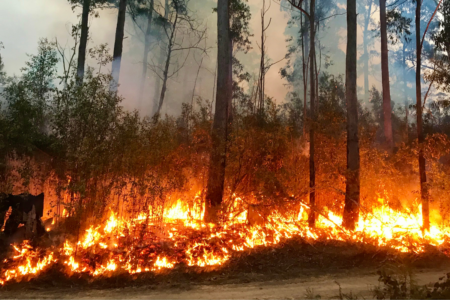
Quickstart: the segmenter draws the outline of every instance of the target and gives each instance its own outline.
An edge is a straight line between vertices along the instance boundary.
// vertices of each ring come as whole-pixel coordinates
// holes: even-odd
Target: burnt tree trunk
[[[364,23],[363,47],[364,63],[364,80],[365,98],[365,102],[369,101],[369,89],[370,91],[369,82],[369,55],[368,50],[369,30],[369,26],[371,17],[372,7],[372,6],[373,0],[369,1],[369,7],[366,13]]]
[[[230,64],[232,63],[230,52],[230,39],[229,0],[218,0],[217,14],[218,16],[218,62],[217,89],[215,111],[212,133],[212,148],[210,156],[209,172],[207,185],[206,198],[205,222],[217,223],[219,221],[218,212],[221,205],[224,191],[227,143],[229,108],[229,103],[231,102],[232,94],[230,78]]]
[[[78,52],[77,73],[77,84],[81,84],[83,81],[85,70],[86,52],[88,37],[89,25],[88,27],[90,8],[91,4],[91,0],[83,0],[83,6],[81,26],[81,32],[79,48]]]
[[[386,8],[386,0],[380,0],[380,18],[381,40],[381,58],[382,78],[383,100],[384,122],[384,130],[385,142],[387,150],[391,153],[393,152],[394,144],[393,138],[392,119],[391,99],[390,90],[389,65],[388,50],[387,31]]]
[[[151,38],[152,24],[154,5],[154,0],[150,0],[150,6],[149,11],[147,15],[147,26],[144,43],[144,51],[142,69],[142,76],[140,86],[139,100],[142,101],[143,96],[145,87],[145,83],[147,79],[148,63],[148,57],[150,50],[150,42]]]
[[[112,68],[112,72],[111,91],[117,91],[119,80],[121,64],[122,57],[123,45],[124,34],[126,14],[127,0],[120,0],[119,6],[118,17],[115,40],[113,56]]]
[[[417,132],[419,144],[419,164],[420,182],[421,194],[422,208],[423,226],[423,230],[430,230],[429,209],[429,198],[427,182],[426,169],[426,161],[424,155],[423,146],[425,139],[423,131],[422,112],[421,79],[421,65],[422,55],[421,34],[420,29],[421,5],[421,1],[417,1],[416,12],[416,39],[417,51],[416,74],[416,104],[417,126]]]
[[[315,227],[316,219],[316,215],[315,198],[316,194],[315,187],[316,187],[315,180],[315,140],[314,141],[315,131],[316,112],[315,105],[316,92],[315,75],[315,68],[314,64],[315,54],[315,25],[314,27],[315,19],[315,0],[311,0],[310,5],[310,60],[310,111],[311,119],[312,123],[309,129],[310,131],[310,204],[311,210],[309,215],[308,222],[310,227]]]
[[[359,216],[360,194],[360,160],[358,130],[358,111],[357,88],[357,23],[356,0],[347,0],[347,41],[346,64],[346,88],[347,110],[347,169],[345,207],[343,217],[343,226],[350,230],[354,230],[357,224]]]

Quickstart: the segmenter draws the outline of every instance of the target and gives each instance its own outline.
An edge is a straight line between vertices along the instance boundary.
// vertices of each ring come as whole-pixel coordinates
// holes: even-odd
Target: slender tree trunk
[[[343,217],[343,226],[350,230],[354,230],[357,224],[359,216],[360,194],[360,157],[359,148],[358,125],[358,112],[357,89],[357,17],[356,0],[347,0],[347,31],[346,74],[346,87],[347,109],[347,175],[345,205]]]
[[[196,88],[199,75],[199,74],[201,70],[204,58],[204,56],[203,55],[201,60],[197,71],[195,80],[193,90],[191,101],[191,107],[193,111],[194,105],[194,101]]]
[[[315,103],[316,99],[315,69],[314,65],[315,51],[315,0],[311,0],[310,11],[310,111],[311,119],[312,123],[309,130],[310,130],[310,204],[311,210],[309,216],[309,227],[315,227],[316,219],[316,206],[315,199],[316,201],[315,180],[315,139],[314,141],[315,131],[316,112]]]
[[[261,37],[261,46],[260,44],[261,50],[260,69],[259,88],[259,108],[260,112],[264,112],[264,106],[265,88],[264,83],[265,85],[265,0],[263,0],[263,6],[261,12],[261,30],[262,28]]]
[[[145,87],[146,79],[147,81],[148,61],[148,57],[150,50],[150,44],[152,28],[152,24],[154,5],[154,0],[150,0],[150,6],[149,11],[147,15],[147,27],[145,36],[144,47],[143,63],[142,68],[142,76],[140,86],[139,99],[141,103],[142,101]]]
[[[206,196],[205,222],[217,223],[219,221],[218,212],[221,205],[224,191],[227,143],[229,107],[232,96],[230,77],[230,66],[231,62],[230,47],[230,41],[229,0],[218,0],[217,14],[218,18],[218,66],[217,91],[215,111],[212,135],[212,149],[210,157],[209,172]]]
[[[86,51],[89,31],[89,27],[88,25],[91,0],[84,0],[83,5],[82,17],[81,26],[81,32],[79,49],[78,53],[77,74],[77,84],[81,84],[83,81],[85,70]]]
[[[363,41],[364,61],[364,78],[365,98],[365,102],[369,102],[369,89],[370,91],[369,82],[369,55],[368,50],[369,30],[369,26],[371,17],[372,5],[373,0],[369,0],[369,7],[365,16],[364,29]]]
[[[156,75],[155,79],[154,100],[154,104],[153,113],[156,114],[158,110],[160,97],[161,93],[161,79],[157,76]],[[163,47],[160,48],[159,63],[159,68],[157,69],[161,70],[163,68],[164,64],[164,58],[165,54],[163,48]],[[169,16],[169,12],[170,8],[169,5],[169,0],[165,0],[165,9],[164,16],[165,20],[167,20]]]
[[[385,141],[387,149],[391,153],[393,152],[394,144],[393,138],[392,119],[391,99],[390,90],[389,66],[388,49],[387,32],[386,9],[386,0],[380,0],[380,18],[381,40],[381,58],[382,76],[383,98],[384,124],[384,129]]]
[[[175,19],[173,24],[168,46],[167,52],[167,56],[163,74],[163,85],[161,91],[160,98],[157,111],[155,115],[159,115],[161,111],[165,97],[165,96],[167,89],[168,76],[171,59],[175,37],[175,34],[179,18],[178,12],[177,8]]]
[[[421,75],[421,68],[422,52],[420,24],[421,10],[421,1],[417,1],[416,12],[416,39],[417,51],[416,74],[416,93],[417,127],[417,131],[419,146],[419,164],[420,182],[422,206],[423,230],[427,231],[430,229],[429,210],[429,198],[427,182],[426,169],[426,161],[424,155],[423,146],[425,139],[423,131],[422,116],[422,110]]]
[[[124,35],[126,14],[127,0],[120,0],[119,7],[115,41],[113,57],[112,68],[112,74],[111,91],[117,91],[119,80],[121,64],[123,47],[123,43]]]
[[[404,98],[405,112],[405,138],[406,142],[409,142],[409,103],[407,94],[408,88],[407,89],[406,69],[407,68],[406,61],[406,43],[404,40],[403,44],[402,57],[403,87]]]

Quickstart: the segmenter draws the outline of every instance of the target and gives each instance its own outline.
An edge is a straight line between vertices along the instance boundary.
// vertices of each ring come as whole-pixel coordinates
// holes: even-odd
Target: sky
[[[80,8],[73,11],[67,0],[0,0],[0,38],[4,48],[1,52],[5,65],[5,71],[10,75],[19,75],[22,67],[27,59],[27,54],[32,54],[36,52],[38,40],[43,37],[53,40],[57,38],[60,44],[65,45],[69,49],[73,43],[70,36],[71,26],[79,22]],[[145,114],[150,111],[154,87],[150,78],[146,92],[146,99],[140,102],[138,95],[139,83],[142,47],[133,37],[136,33],[127,18],[126,38],[124,42],[124,57],[122,61],[122,66],[119,91],[125,97],[124,106],[129,110],[137,109]],[[191,0],[197,3],[194,8],[208,30],[210,50],[201,70],[197,88],[194,94],[205,99],[211,99],[213,94],[215,64],[216,60],[215,38],[216,32],[216,17],[212,10],[216,2],[212,0],[203,0],[197,1]],[[272,3],[266,18],[272,20],[267,32],[267,53],[271,61],[277,61],[283,58],[287,51],[287,33],[286,29],[289,18],[287,12],[280,8],[280,4],[273,0],[267,0],[267,4]],[[198,68],[199,54],[192,53],[186,68],[180,74],[169,81],[167,101],[165,112],[179,111],[182,102],[187,102],[191,97],[193,90],[195,74]],[[100,12],[100,18],[91,18],[90,27],[91,38],[88,47],[106,43],[113,49],[117,14],[117,9],[105,9]],[[256,75],[260,58],[259,49],[255,41],[260,40],[261,26],[260,12],[262,4],[262,0],[249,0],[252,16],[250,28],[254,35],[252,39],[253,49],[246,56],[240,55],[247,71]],[[271,68],[266,77],[267,95],[275,99],[279,103],[284,101],[289,90],[287,83],[279,74],[279,69],[285,65],[285,60]],[[345,53],[345,28],[336,34],[320,33],[323,42],[331,51]],[[335,61],[330,71],[341,74],[345,73],[344,60]],[[337,16],[334,22],[345,23],[345,16]],[[378,82],[374,76],[371,80],[376,86]],[[359,84],[363,84],[362,75],[358,80]],[[87,64],[94,64],[89,59]],[[184,95],[180,95],[180,91],[184,91]]]

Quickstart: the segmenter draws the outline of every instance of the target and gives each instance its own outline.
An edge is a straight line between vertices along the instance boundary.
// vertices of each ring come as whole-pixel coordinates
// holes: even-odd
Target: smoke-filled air
[[[450,0],[3,0],[0,4],[0,298],[173,299],[450,299]]]

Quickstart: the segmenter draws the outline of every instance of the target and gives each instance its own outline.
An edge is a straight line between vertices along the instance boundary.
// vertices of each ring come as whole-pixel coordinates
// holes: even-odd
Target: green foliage
[[[411,30],[410,30],[412,19],[407,17],[403,16],[401,11],[397,8],[388,11],[386,15],[387,21],[388,38],[391,44],[396,45],[402,38],[408,44],[411,40]]]
[[[251,48],[251,43],[249,39],[253,36],[250,32],[249,23],[251,19],[251,14],[249,5],[247,4],[248,0],[230,0],[230,26],[231,38],[234,44],[238,51],[241,50],[247,53]]]
[[[2,96],[5,100],[4,120],[7,130],[4,134],[6,142],[4,150],[4,153],[13,151],[17,154],[25,153],[30,154],[33,150],[40,149],[44,150],[49,143],[47,133],[48,118],[49,114],[48,106],[54,94],[54,90],[53,81],[56,77],[56,66],[58,62],[57,54],[51,43],[46,40],[40,40],[37,55],[30,55],[30,60],[26,63],[26,67],[22,69],[23,75],[18,79],[12,79],[9,84],[5,87]]]

